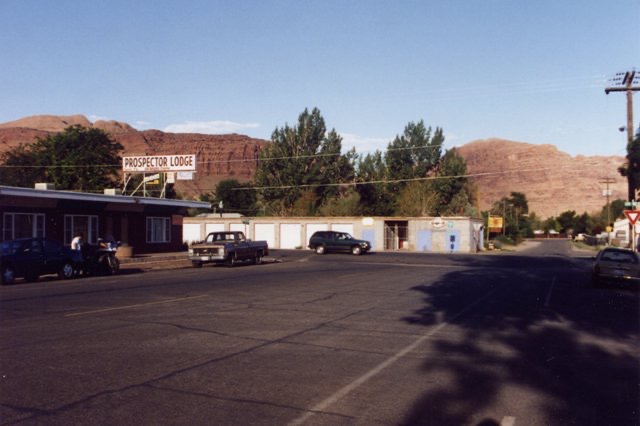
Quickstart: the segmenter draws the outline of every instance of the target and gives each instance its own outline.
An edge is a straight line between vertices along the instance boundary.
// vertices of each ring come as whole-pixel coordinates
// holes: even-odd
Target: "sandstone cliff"
[[[219,181],[232,178],[242,181],[250,181],[255,172],[260,151],[267,141],[236,134],[218,135],[165,133],[157,130],[139,131],[127,124],[115,121],[97,121],[93,124],[83,115],[63,116],[44,115],[28,117],[7,123],[0,124],[0,154],[21,144],[28,144],[40,137],[45,137],[49,134],[62,131],[69,126],[76,125],[103,130],[124,146],[123,156],[132,155],[196,154],[198,163],[195,179],[191,181],[178,181],[175,186],[175,190],[187,198],[196,198],[200,195],[212,192]]]
[[[617,168],[624,163],[625,158],[620,156],[572,156],[560,151],[554,145],[539,145],[495,139],[473,141],[458,148],[458,152],[466,160],[468,172],[479,187],[480,210],[487,210],[498,200],[514,191],[524,193],[529,203],[529,209],[541,218],[557,215],[568,210],[574,210],[578,214],[599,212],[606,204],[606,197],[602,194],[607,185],[600,182],[605,178],[613,178],[616,182],[608,186],[612,191],[611,201],[618,198],[626,199],[627,189],[627,181],[617,173]]]

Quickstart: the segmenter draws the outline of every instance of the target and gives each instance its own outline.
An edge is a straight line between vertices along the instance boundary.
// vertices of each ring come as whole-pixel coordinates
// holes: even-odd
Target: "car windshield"
[[[630,252],[616,251],[605,251],[602,255],[601,260],[606,261],[624,263],[637,263],[637,259],[635,255]]]

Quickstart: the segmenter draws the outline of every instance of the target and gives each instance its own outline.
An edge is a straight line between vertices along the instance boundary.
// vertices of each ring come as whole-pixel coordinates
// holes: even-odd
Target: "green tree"
[[[628,183],[628,199],[632,200],[636,199],[635,192],[636,190],[640,189],[640,126],[636,132],[635,136],[631,142],[627,147],[627,160],[625,164],[621,166],[618,170],[622,176],[627,177]]]
[[[286,125],[283,129],[276,128],[272,135],[270,144],[262,151],[255,177],[256,186],[261,188],[260,201],[271,214],[289,215],[301,212],[301,205],[308,214],[316,214],[319,207],[329,198],[337,195],[340,191],[336,184],[354,181],[354,154],[343,156],[341,152],[341,137],[333,130],[327,133],[324,120],[319,110],[315,107],[311,113],[306,109],[299,116],[297,126],[293,127]],[[299,202],[300,197],[305,199]]]
[[[385,183],[387,179],[387,169],[381,152],[377,149],[374,154],[369,154],[359,159],[356,168],[356,180],[357,184],[356,189],[360,197],[359,214],[363,215],[382,216],[387,216],[394,213],[395,195],[389,191],[389,186]]]
[[[21,145],[11,150],[5,152],[0,159],[0,184],[8,186],[23,187],[33,187],[36,182],[45,182],[45,167],[37,163],[37,159],[31,153],[27,145]]]
[[[38,138],[36,142],[26,147],[20,147],[4,156],[5,165],[11,165],[20,163],[30,159],[34,169],[29,176],[29,180],[35,178],[44,182],[53,183],[57,189],[66,190],[89,191],[100,191],[107,187],[113,186],[117,181],[121,164],[119,153],[123,148],[121,144],[111,139],[109,135],[100,129],[86,128],[79,126],[70,126],[62,132],[50,135],[44,138]],[[36,182],[30,182],[31,186]]]
[[[398,136],[388,145],[385,157],[385,162],[390,180],[404,180],[416,177],[425,177],[427,173],[434,169],[440,160],[444,138],[442,129],[438,128],[432,133],[432,127],[426,128],[422,119],[419,123],[409,122],[405,128],[403,134]],[[392,184],[394,193],[404,186],[403,182]]]
[[[577,220],[578,218],[575,211],[570,210],[561,213],[557,218],[557,220],[560,225],[560,232],[568,232],[576,228]]]
[[[213,194],[208,195],[205,201],[211,202],[214,206],[218,206],[221,201],[224,211],[238,212],[246,216],[255,216],[258,210],[256,193],[251,183],[242,183],[235,179],[226,179],[219,182],[216,186]]]
[[[466,164],[465,160],[460,156],[454,147],[445,153],[438,166],[435,179],[431,181],[431,186],[436,195],[437,199],[431,210],[431,215],[462,215],[469,210],[471,203],[470,194],[467,193],[468,183]]]
[[[395,213],[401,216],[411,216],[416,217],[433,215],[434,207],[440,204],[438,195],[434,190],[430,182],[426,181],[413,181],[404,186],[398,195],[397,200],[397,207]]]

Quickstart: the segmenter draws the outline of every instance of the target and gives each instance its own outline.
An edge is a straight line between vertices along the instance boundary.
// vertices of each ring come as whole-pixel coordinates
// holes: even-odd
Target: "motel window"
[[[164,217],[146,217],[146,243],[167,243],[171,242],[171,225],[170,218]]]
[[[41,237],[45,236],[45,214],[15,213],[4,213],[3,222],[3,230],[2,234],[4,240],[9,240],[21,238]]]
[[[65,245],[69,245],[74,237],[77,233],[82,233],[84,237],[84,241],[93,244],[97,244],[98,237],[98,216],[80,215],[65,215],[65,227],[64,231],[65,241]]]

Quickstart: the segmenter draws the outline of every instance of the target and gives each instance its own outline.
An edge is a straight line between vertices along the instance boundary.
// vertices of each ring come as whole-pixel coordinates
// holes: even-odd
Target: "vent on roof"
[[[35,189],[42,190],[55,190],[55,185],[52,183],[35,183]]]

